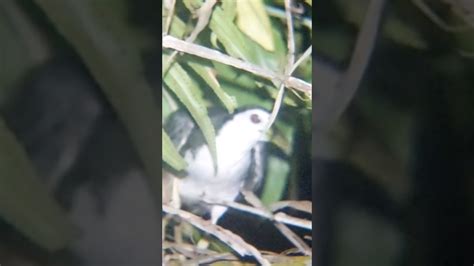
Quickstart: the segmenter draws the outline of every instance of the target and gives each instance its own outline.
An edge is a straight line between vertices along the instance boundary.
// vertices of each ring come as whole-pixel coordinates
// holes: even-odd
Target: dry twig
[[[308,95],[312,95],[312,85],[300,79],[293,77],[286,78],[272,71],[250,63],[224,54],[220,52],[209,48],[184,41],[169,35],[167,35],[162,37],[162,46],[165,48],[175,49],[175,50],[196,56],[234,67],[248,72],[272,81],[278,83],[284,82],[285,86],[302,92]]]
[[[230,231],[203,219],[202,218],[191,213],[187,212],[183,210],[177,209],[167,205],[162,205],[163,211],[178,216],[187,222],[191,224],[197,228],[203,231],[215,236],[230,247],[241,256],[249,255],[254,257],[261,265],[271,265],[267,259],[263,258],[261,253],[253,246],[247,243],[239,236],[235,234]]]

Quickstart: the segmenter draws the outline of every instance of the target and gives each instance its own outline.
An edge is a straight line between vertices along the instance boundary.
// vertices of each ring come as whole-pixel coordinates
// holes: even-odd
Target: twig
[[[270,205],[270,210],[274,212],[281,209],[286,208],[291,208],[300,211],[312,214],[312,202],[310,201],[280,201],[274,203]]]
[[[209,22],[212,12],[212,10],[215,4],[216,4],[216,0],[206,0],[204,4],[201,6],[197,12],[198,16],[198,20],[195,27],[188,38],[186,38],[186,41],[190,42],[194,42],[200,32],[206,27]]]
[[[266,126],[266,130],[270,129],[271,125],[272,126],[276,119],[276,117],[282,104],[285,92],[285,87],[283,83],[281,83],[275,100],[269,120]]]
[[[295,60],[295,47],[294,36],[292,15],[291,8],[291,0],[285,0],[285,15],[287,23],[287,43],[288,53],[287,55],[288,59],[287,64],[285,67],[285,79],[291,75],[291,70],[293,69],[293,65]],[[266,126],[267,130],[272,126],[276,119],[278,113],[280,109],[284,98],[285,92],[285,84],[281,81],[276,99],[275,100],[269,120],[267,127]]]
[[[305,52],[303,54],[296,62],[293,66],[290,71],[290,75],[295,71],[298,66],[299,66],[306,60],[311,56],[312,52],[312,44],[311,46],[307,48]]]
[[[302,228],[310,230],[312,230],[312,221],[304,219],[293,217],[281,212],[274,214],[275,221],[278,221],[286,224],[291,225]]]
[[[176,2],[176,0],[167,0],[169,1],[164,1],[165,9],[166,7],[169,11],[166,21],[165,28],[165,34],[168,34],[169,32],[169,31],[174,13]]]
[[[278,217],[270,212],[262,209],[261,208],[257,208],[236,202],[224,201],[203,201],[209,204],[226,206],[237,210],[265,218],[270,220],[274,220],[283,223],[306,229],[311,229],[311,225],[307,225],[311,223],[311,221],[303,219],[297,218],[287,215],[286,216],[280,215]]]
[[[287,63],[285,74],[289,74],[295,60],[295,45],[294,36],[293,23],[291,9],[291,0],[285,0],[285,12],[287,24],[287,30],[288,38],[287,36],[288,57],[288,65]]]
[[[292,231],[284,224],[274,221],[274,224],[277,229],[301,252],[305,255],[311,256],[312,255],[312,251],[310,247],[297,235]]]
[[[209,22],[210,17],[212,13],[212,10],[215,4],[216,4],[216,0],[206,0],[206,2],[199,8],[197,12],[198,16],[198,20],[196,24],[196,25],[191,33],[186,39],[186,41],[192,43],[197,37],[200,32],[206,27]],[[163,68],[166,69],[162,72],[164,73],[168,71],[167,70],[176,56],[178,52],[174,51],[165,63]]]
[[[292,243],[305,255],[311,255],[312,252],[310,247],[297,235],[292,231],[284,224],[277,221],[271,213],[271,212],[267,210],[263,204],[259,199],[254,193],[250,191],[242,190],[241,192],[245,199],[247,201],[255,207],[266,213],[270,217],[274,224],[277,229]]]
[[[270,263],[267,259],[263,258],[261,253],[253,246],[247,243],[239,236],[235,234],[230,231],[203,219],[191,213],[178,209],[172,207],[168,205],[162,205],[163,211],[178,216],[189,223],[201,230],[208,233],[213,235],[222,241],[230,247],[240,255],[243,256],[247,255],[251,255],[262,265],[270,265]]]
[[[266,6],[266,11],[267,11],[269,15],[280,18],[286,18],[285,13],[284,11],[278,8],[273,7],[269,6]],[[303,17],[301,18],[300,18],[302,25],[310,29],[312,29],[312,20],[309,18]]]
[[[370,60],[371,55],[374,49],[376,39],[382,15],[386,0],[371,0],[361,31],[358,37],[352,58],[347,72],[341,82],[340,88],[343,96],[342,103],[338,107],[336,114],[338,116],[345,110],[360,84],[361,80]]]
[[[221,254],[216,254],[194,259],[187,262],[188,265],[208,265],[212,263],[212,262],[228,260],[237,260],[237,259],[233,254],[229,253],[223,253]]]
[[[203,256],[201,255],[210,256],[221,255],[221,254],[215,251],[207,249],[203,249],[199,248],[194,245],[183,243],[175,243],[167,241],[163,241],[162,246],[163,250],[173,250],[189,258],[195,258],[198,256]]]
[[[293,77],[289,77],[286,79],[280,75],[272,71],[236,58],[231,57],[220,52],[209,48],[184,41],[169,35],[162,37],[162,47],[172,49],[196,56],[234,67],[275,82],[283,82],[285,86],[302,92],[308,95],[311,95],[312,85],[300,79]]]
[[[315,127],[325,130],[329,129],[336,122],[347,107],[354,96],[360,84],[360,82],[367,67],[374,47],[382,15],[386,0],[371,0],[365,18],[364,22],[359,33],[351,61],[347,70],[340,79],[338,84],[331,88],[324,88],[324,92],[320,92],[321,98],[317,99],[318,103],[315,106],[315,116],[313,116]],[[314,138],[313,143],[317,142]]]

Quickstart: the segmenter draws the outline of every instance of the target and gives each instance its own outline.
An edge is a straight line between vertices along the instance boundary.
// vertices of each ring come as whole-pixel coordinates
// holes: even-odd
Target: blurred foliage
[[[73,238],[77,232],[74,226],[64,215],[58,204],[52,200],[46,189],[41,183],[30,164],[24,151],[17,143],[13,135],[7,128],[3,120],[0,118],[0,216],[19,230],[37,244],[49,250],[57,250],[67,245]]]
[[[371,61],[357,94],[343,117],[324,140],[328,147],[316,147],[315,153],[319,163],[313,170],[320,173],[315,179],[321,187],[318,192],[330,192],[314,199],[326,212],[319,213],[321,228],[316,229],[322,237],[315,247],[320,251],[317,261],[323,265],[427,265],[447,263],[455,265],[468,264],[471,256],[473,203],[472,168],[474,132],[474,98],[473,89],[474,58],[470,52],[474,48],[472,23],[461,19],[458,10],[468,19],[473,13],[471,1],[414,1],[387,1],[382,24]],[[352,55],[352,50],[370,1],[364,0],[319,1],[314,29],[318,37],[315,47],[317,63],[330,68],[342,76]],[[425,2],[428,11],[438,16],[449,25],[463,25],[464,29],[454,31],[439,24],[417,6],[415,2]],[[319,87],[332,86],[321,76],[314,81]],[[453,235],[470,235],[460,239]]]
[[[14,88],[21,84],[21,79],[29,68],[39,65],[52,57],[77,53],[89,70],[126,126],[150,177],[150,181],[158,202],[160,197],[161,175],[161,166],[155,159],[161,157],[160,143],[156,136],[161,135],[156,117],[161,116],[153,92],[144,76],[142,54],[145,49],[151,49],[154,37],[135,27],[129,22],[130,14],[128,13],[131,3],[127,1],[52,1],[20,2],[7,0],[1,2],[0,11],[8,16],[1,16],[0,31],[2,41],[0,63],[2,68],[0,80],[0,99],[6,102]],[[5,199],[5,204],[0,205],[2,218],[10,223],[34,242],[44,248],[55,250],[65,247],[73,234],[69,221],[47,193],[47,189],[35,176],[33,168],[14,138],[8,137],[2,147],[2,153],[21,154],[13,157],[2,157],[0,172],[2,183],[0,198]]]

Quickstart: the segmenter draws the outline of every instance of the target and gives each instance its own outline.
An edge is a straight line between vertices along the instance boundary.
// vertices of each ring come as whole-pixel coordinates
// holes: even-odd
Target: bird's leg
[[[217,224],[218,219],[227,211],[228,207],[220,206],[221,205],[216,205],[211,208],[211,221],[213,224]]]

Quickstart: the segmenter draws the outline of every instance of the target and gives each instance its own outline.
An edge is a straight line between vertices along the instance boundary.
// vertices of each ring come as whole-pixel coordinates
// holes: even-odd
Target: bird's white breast
[[[218,169],[215,173],[213,162],[207,145],[201,146],[194,154],[190,151],[186,152],[184,157],[188,164],[188,176],[180,181],[180,194],[184,201],[192,202],[203,199],[211,201],[231,201],[236,198],[247,174],[251,163],[251,153],[253,148],[261,138],[261,132],[247,131],[239,127],[239,123],[227,123],[220,131],[216,140]]]
[[[195,158],[191,159],[194,155],[189,151],[185,153],[185,159],[188,163],[188,176],[181,180],[180,189],[180,193],[184,201],[195,201],[203,199],[213,201],[217,200],[220,201],[224,200],[229,201],[234,200],[238,194],[250,166],[251,154],[251,150],[245,151],[240,151],[233,148],[234,144],[219,145],[220,140],[217,140],[218,166],[217,174],[215,171],[212,159],[209,150],[207,146],[203,146],[195,153]]]
[[[270,114],[264,110],[258,109],[250,109],[236,113],[230,120],[223,124],[216,137],[217,161],[217,171],[215,170],[213,161],[209,151],[208,146],[204,144],[194,151],[188,150],[184,153],[184,157],[188,164],[187,172],[187,176],[179,180],[177,185],[181,200],[186,204],[192,205],[203,201],[208,202],[230,202],[235,200],[244,184],[249,173],[253,158],[252,154],[253,150],[260,141],[268,141],[265,133]],[[212,223],[217,223],[217,221],[228,208],[221,205],[209,205]]]

